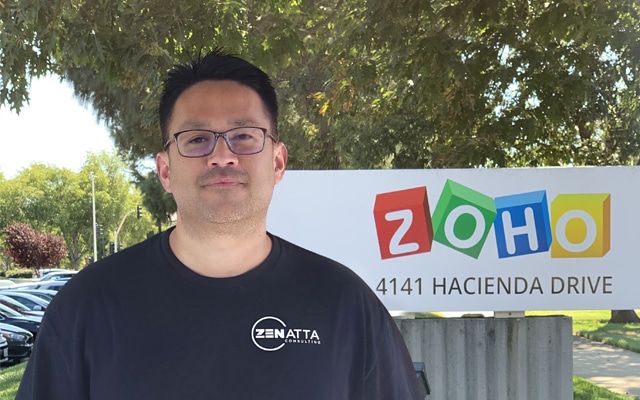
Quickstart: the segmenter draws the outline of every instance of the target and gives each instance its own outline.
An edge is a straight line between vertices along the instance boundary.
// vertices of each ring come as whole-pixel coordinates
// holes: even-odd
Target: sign
[[[411,312],[484,310],[499,311],[571,309],[632,309],[640,307],[640,299],[637,295],[640,272],[637,253],[640,248],[640,167],[582,167],[576,168],[421,170],[287,171],[283,180],[275,189],[267,224],[270,232],[301,246],[342,263],[356,272],[372,288],[388,309]]]

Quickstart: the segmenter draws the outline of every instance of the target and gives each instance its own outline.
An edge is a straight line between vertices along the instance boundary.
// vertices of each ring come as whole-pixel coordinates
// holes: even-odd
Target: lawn
[[[574,396],[574,400],[634,400],[635,398],[615,393],[594,384],[584,379],[574,376],[573,380]]]
[[[610,316],[610,310],[568,311],[563,309],[559,311],[544,311],[526,312],[526,315],[536,316],[547,315],[566,315],[572,317],[574,334],[593,340],[640,353],[640,324],[628,324],[608,323]]]
[[[555,310],[553,311],[534,311],[526,312],[525,315],[530,316],[561,315],[566,315],[572,318],[574,334],[579,335],[591,340],[601,342],[640,353],[640,324],[629,324],[607,323],[611,315],[610,310]],[[574,400],[593,400],[597,399],[608,400],[626,400],[638,398],[617,394],[591,383],[584,379],[574,376]]]
[[[24,371],[24,369],[26,366],[26,362],[25,362],[0,370],[0,400],[14,400],[15,398],[19,383]]]

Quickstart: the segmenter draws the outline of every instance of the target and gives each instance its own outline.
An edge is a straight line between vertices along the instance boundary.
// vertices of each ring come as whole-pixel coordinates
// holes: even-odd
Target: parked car
[[[34,335],[27,330],[8,324],[0,323],[0,334],[3,339],[7,341],[7,357],[9,363],[14,363],[30,356],[33,346],[35,340]]]
[[[16,300],[10,297],[0,293],[0,304],[4,305],[21,314],[27,316],[34,316],[42,318],[44,312],[43,310],[35,311],[30,309],[23,304]]]
[[[29,309],[33,311],[45,311],[50,301],[42,298],[31,293],[9,290],[3,290],[5,291],[0,291],[0,295],[4,296],[9,297],[19,302]]]
[[[7,339],[3,336],[0,335],[0,364],[3,364],[9,361],[8,352],[8,343]]]
[[[35,272],[33,277],[36,278],[42,277],[44,275],[49,273],[58,271],[63,272],[68,271],[67,269],[59,268],[42,268],[44,269],[39,269],[39,270]]]
[[[72,278],[79,271],[64,270],[66,271],[54,271],[47,273],[43,275],[39,278],[35,280],[36,282],[51,281],[61,280],[68,279]]]
[[[52,290],[40,289],[34,289],[22,287],[17,288],[9,288],[5,290],[0,290],[0,293],[12,292],[19,293],[25,293],[33,295],[49,303],[53,298],[57,292]]]
[[[23,283],[17,284],[10,289],[24,290],[22,289],[41,289],[50,290],[56,292],[68,281],[66,280],[59,280],[55,281],[47,281],[27,283]]]
[[[35,338],[39,330],[41,322],[41,317],[24,316],[9,308],[1,304],[0,305],[0,323],[4,323],[15,326],[26,330],[30,332]]]
[[[13,287],[15,284],[15,282],[9,279],[0,279],[0,289],[4,289],[6,288]]]

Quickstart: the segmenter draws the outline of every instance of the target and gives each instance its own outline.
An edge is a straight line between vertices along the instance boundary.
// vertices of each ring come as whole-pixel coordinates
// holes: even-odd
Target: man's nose
[[[216,140],[213,151],[208,157],[208,163],[212,165],[224,165],[237,164],[238,159],[237,155],[232,152],[229,147],[224,138],[218,135],[215,139]]]

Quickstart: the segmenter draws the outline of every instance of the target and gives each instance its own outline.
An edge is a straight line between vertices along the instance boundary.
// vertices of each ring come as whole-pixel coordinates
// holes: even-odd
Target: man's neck
[[[190,269],[203,276],[221,278],[237,276],[249,271],[265,260],[271,250],[272,244],[271,239],[266,232],[266,227],[241,231],[228,227],[219,226],[214,229],[187,230],[179,222],[170,235],[169,242],[172,250],[178,259]]]

